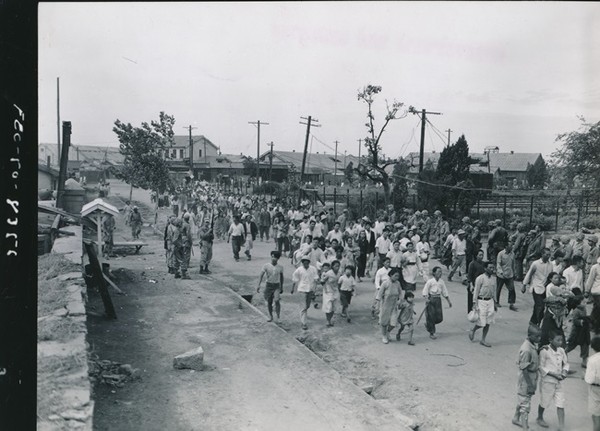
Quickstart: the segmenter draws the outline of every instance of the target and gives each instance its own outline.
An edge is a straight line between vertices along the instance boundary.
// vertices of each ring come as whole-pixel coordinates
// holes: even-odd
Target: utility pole
[[[273,147],[274,145],[272,141],[268,145],[270,146],[269,165],[269,181],[272,181],[272,169],[273,151]]]
[[[247,122],[250,124],[256,125],[257,127],[257,157],[256,164],[257,162],[256,173],[256,183],[257,187],[259,185],[260,169],[260,128],[261,124],[264,125],[269,125],[269,123],[263,122],[259,120],[256,122]]]
[[[450,136],[452,131],[451,129],[446,129],[448,130],[444,130],[448,133],[448,141],[447,145],[450,146],[450,140],[451,140]]]
[[[442,115],[442,113],[436,112],[427,111],[423,108],[420,113],[421,115],[421,139],[420,144],[419,167],[419,173],[423,171],[424,155],[424,148],[425,132],[426,116],[427,114],[436,115]],[[419,111],[413,108],[408,111],[416,115],[419,115]]]
[[[59,81],[59,77],[57,77],[57,164],[61,165],[60,164],[61,152],[61,137],[60,116],[60,102]]]
[[[335,143],[335,147],[334,164],[334,184],[337,184],[337,156],[338,142],[336,139]]]
[[[359,144],[358,153],[359,164],[360,164],[361,156],[362,139],[358,139]]]
[[[189,130],[189,165],[191,174],[193,175],[194,171],[193,170],[193,144],[192,133],[192,129],[196,129],[196,127],[192,127],[190,124],[189,126],[185,128]]]
[[[322,127],[317,124],[312,124],[318,122],[318,120],[308,116],[308,118],[302,116],[301,119],[306,121],[306,123],[300,122],[300,124],[307,125],[304,150],[303,154],[303,158],[301,172],[300,181],[301,187],[304,180],[304,176],[306,163],[308,144],[310,133],[311,124],[314,127]],[[301,198],[301,192],[298,195],[298,205],[300,204]]]
[[[64,198],[65,182],[67,178],[68,153],[69,151],[71,131],[71,121],[63,121],[63,144],[61,149],[59,177],[57,191],[56,208],[64,209]]]

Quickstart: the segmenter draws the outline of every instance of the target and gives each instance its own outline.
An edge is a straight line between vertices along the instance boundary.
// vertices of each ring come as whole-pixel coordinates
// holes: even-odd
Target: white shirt
[[[378,291],[381,287],[381,284],[385,281],[390,279],[389,275],[388,275],[391,268],[387,269],[389,268],[381,267],[376,273],[374,283],[375,283],[375,287]]]
[[[306,270],[303,265],[296,269],[292,275],[292,281],[296,284],[298,292],[310,292],[315,290],[317,280],[319,280],[318,270],[313,266],[309,266]]]
[[[569,370],[569,365],[565,351],[561,346],[555,351],[549,346],[541,349],[539,355],[539,370],[543,380],[556,382],[556,378],[547,375],[550,372],[560,374]]]
[[[586,291],[592,294],[600,294],[600,262],[591,267],[590,271],[587,278],[586,285]]]
[[[377,236],[381,236],[385,227],[386,227],[386,222],[382,221],[376,221],[374,225],[374,230]]]
[[[416,252],[410,252],[408,251],[403,254],[403,263],[402,274],[405,281],[406,282],[411,284],[416,283],[417,274],[422,273],[422,266],[421,261],[419,257]]]
[[[456,255],[457,256],[465,255],[466,253],[466,241],[464,238],[462,241],[457,237],[453,239],[452,246],[452,250]]]
[[[243,236],[244,234],[244,227],[242,223],[237,223],[239,224],[232,223],[230,226],[229,231],[229,235],[234,236]]]
[[[448,298],[448,291],[444,281],[441,278],[438,281],[434,278],[430,278],[425,284],[423,290],[423,297],[427,297],[431,294],[436,295],[440,295]]]
[[[547,278],[552,270],[552,263],[549,261],[545,263],[540,258],[532,263],[530,268],[525,277],[523,281],[523,285],[530,285],[530,292],[534,292],[541,295],[541,294],[545,293],[546,283]]]
[[[571,265],[563,271],[563,277],[565,277],[565,283],[568,289],[571,290],[576,287],[583,291],[583,270],[575,270]]]
[[[393,249],[386,254],[386,258],[390,258],[390,265],[392,268],[396,268],[401,266],[401,262],[403,254],[404,253],[400,250],[396,251]]]
[[[585,374],[585,382],[589,384],[600,385],[600,353],[595,353],[588,358],[587,366]]]
[[[400,245],[400,249],[403,253],[404,252],[407,250],[407,244],[412,241],[411,240],[405,237],[404,237],[399,240]]]
[[[377,252],[380,254],[388,254],[386,253],[390,250],[391,242],[389,238],[386,239],[382,234],[376,241],[375,247]]]
[[[343,234],[341,230],[338,230],[337,232],[334,230],[330,230],[326,238],[328,240],[331,242],[333,239],[337,239],[338,240],[338,244],[341,245],[342,243]]]

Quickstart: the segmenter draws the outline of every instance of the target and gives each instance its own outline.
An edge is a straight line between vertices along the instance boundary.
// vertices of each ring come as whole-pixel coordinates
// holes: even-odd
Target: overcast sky
[[[441,151],[446,141],[446,129],[452,129],[451,143],[464,133],[472,151],[481,151],[487,146],[498,146],[501,151],[540,152],[546,156],[556,148],[555,135],[579,128],[579,114],[592,122],[600,121],[600,3],[364,2],[308,3],[70,3],[39,3],[39,139],[45,143],[56,143],[56,77],[60,77],[61,120],[72,122],[74,144],[119,145],[112,128],[116,119],[136,125],[158,118],[160,110],[176,117],[175,134],[186,134],[190,124],[222,149],[223,153],[256,155],[257,129],[247,122],[260,120],[271,124],[261,128],[261,153],[272,140],[275,150],[302,150],[306,130],[299,117],[313,115],[323,127],[313,129],[312,151],[331,153],[337,139],[339,153],[358,154],[358,139],[365,137],[366,106],[357,100],[357,90],[370,83],[384,88],[376,102],[376,124],[381,126],[386,99],[444,114],[427,116],[434,127],[426,128],[425,151]],[[390,123],[381,141],[385,155],[396,157],[419,149],[420,133],[419,117],[412,115]]]

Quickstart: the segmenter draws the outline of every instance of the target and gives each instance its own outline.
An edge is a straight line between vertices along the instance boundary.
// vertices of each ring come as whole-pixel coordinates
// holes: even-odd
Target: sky
[[[428,115],[424,151],[442,151],[450,128],[451,144],[464,134],[473,153],[492,145],[503,151],[552,153],[558,147],[557,134],[578,130],[581,115],[589,122],[600,122],[600,4],[567,2],[430,2],[168,3],[39,3],[39,139],[42,144],[57,142],[57,77],[60,77],[60,121],[72,121],[72,144],[118,146],[112,123],[117,119],[135,126],[157,119],[161,110],[175,117],[175,133],[185,135],[190,124],[194,134],[206,136],[226,154],[257,155],[257,128],[248,122],[265,122],[260,131],[261,154],[272,141],[275,150],[303,150],[306,129],[300,117],[316,117],[321,127],[311,129],[310,151],[332,153],[338,140],[338,154],[359,154],[359,141],[366,136],[367,106],[356,98],[359,90],[369,84],[383,87],[374,104],[375,128],[382,127],[387,102],[396,101],[442,115]],[[384,155],[396,158],[420,149],[420,118],[411,113],[389,123],[380,141]]]

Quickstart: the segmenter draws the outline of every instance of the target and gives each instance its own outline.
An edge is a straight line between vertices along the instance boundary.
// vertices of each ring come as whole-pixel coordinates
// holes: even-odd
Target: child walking
[[[520,348],[517,362],[518,368],[517,395],[518,402],[512,422],[513,424],[521,427],[525,430],[529,429],[528,424],[528,420],[531,404],[531,399],[536,390],[538,378],[539,358],[537,350],[537,343],[539,343],[541,334],[539,328],[535,325],[529,325],[527,338]]]
[[[260,277],[258,282],[257,293],[260,293],[260,287],[264,276],[266,276],[266,287],[264,293],[264,297],[267,302],[269,317],[268,322],[273,321],[273,302],[275,302],[275,310],[278,321],[280,318],[280,296],[283,292],[283,282],[284,278],[283,271],[283,267],[277,262],[281,256],[281,251],[276,250],[271,252],[271,262],[264,265],[260,274]]]
[[[340,299],[342,307],[341,317],[346,318],[348,323],[351,323],[351,318],[348,312],[348,308],[351,302],[352,297],[356,294],[355,289],[356,281],[353,275],[354,271],[354,267],[350,265],[345,266],[345,271],[343,275],[339,278],[338,282],[340,294]]]
[[[594,336],[591,341],[591,347],[595,353],[589,358],[585,376],[585,382],[589,385],[588,390],[588,412],[592,415],[593,427],[593,431],[600,431],[600,336]]]
[[[566,378],[569,368],[568,360],[565,351],[562,347],[563,343],[563,333],[554,332],[551,336],[549,345],[542,347],[539,354],[539,367],[541,379],[540,384],[540,401],[538,409],[538,415],[536,423],[541,427],[548,428],[549,426],[544,420],[543,415],[546,408],[554,401],[557,408],[557,413],[559,425],[559,431],[563,431],[565,424],[565,397],[561,382]]]
[[[430,339],[436,339],[436,324],[443,322],[443,315],[441,297],[445,297],[450,308],[453,306],[449,298],[447,287],[441,278],[442,274],[442,269],[437,266],[433,268],[433,278],[428,280],[425,284],[423,291],[423,297],[426,298],[426,320],[425,325],[430,335]]]
[[[340,275],[339,273],[340,263],[338,260],[334,260],[331,264],[331,269],[328,268],[329,264],[327,262],[323,264],[322,269],[323,269],[323,273],[321,277],[321,282],[323,285],[323,310],[325,313],[327,321],[327,327],[331,327],[334,326],[332,319],[340,300],[340,293],[338,283]]]
[[[404,298],[398,305],[399,314],[397,319],[399,327],[398,333],[396,335],[396,340],[400,342],[401,334],[406,327],[409,337],[408,345],[414,346],[416,344],[413,342],[414,322],[414,316],[416,313],[414,310],[414,296],[413,292],[409,291],[405,293]]]

